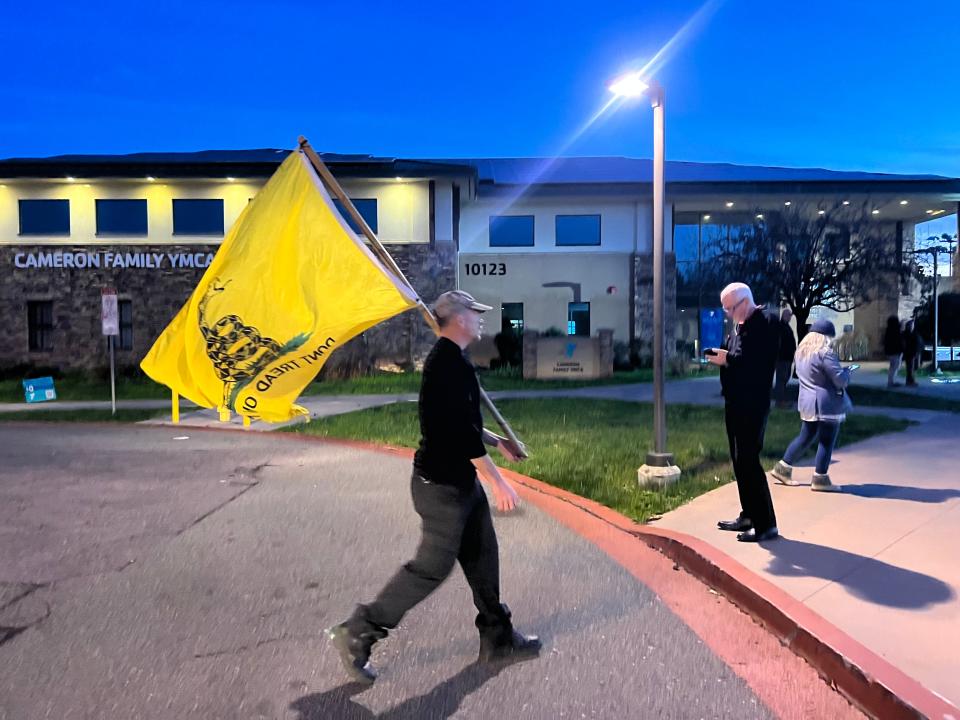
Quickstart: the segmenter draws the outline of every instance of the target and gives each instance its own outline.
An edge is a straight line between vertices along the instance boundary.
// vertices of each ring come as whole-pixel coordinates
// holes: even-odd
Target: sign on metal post
[[[114,336],[119,334],[119,314],[117,292],[115,288],[106,287],[101,289],[102,303],[102,334],[106,336]]]
[[[102,301],[102,332],[108,339],[110,362],[111,396],[111,406],[112,416],[116,413],[115,380],[114,340],[115,336],[119,335],[119,313],[117,293],[115,288],[106,287],[101,289]]]

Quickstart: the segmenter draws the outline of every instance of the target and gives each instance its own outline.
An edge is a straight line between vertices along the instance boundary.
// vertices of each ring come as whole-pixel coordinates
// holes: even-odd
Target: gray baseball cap
[[[434,303],[433,308],[436,315],[440,318],[447,318],[465,309],[481,312],[492,310],[491,306],[485,305],[476,301],[474,297],[468,293],[460,290],[453,290],[441,294]]]

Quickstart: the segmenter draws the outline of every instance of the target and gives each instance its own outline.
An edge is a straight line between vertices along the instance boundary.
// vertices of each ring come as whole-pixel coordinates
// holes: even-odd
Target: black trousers
[[[745,407],[727,403],[725,407],[725,420],[731,456],[741,504],[741,516],[751,520],[756,531],[761,533],[777,524],[766,475],[760,461],[760,453],[763,446],[765,429],[769,411],[768,407]]]
[[[786,401],[786,389],[791,375],[792,365],[791,361],[778,360],[776,364],[775,374],[774,398],[778,403]]]
[[[411,492],[415,509],[422,521],[422,537],[414,558],[403,566],[386,585],[371,604],[359,606],[350,622],[357,633],[369,630],[371,625],[378,629],[394,628],[406,613],[433,592],[450,574],[457,561],[461,566],[471,589],[478,613],[476,623],[481,632],[499,635],[512,629],[508,609],[500,603],[499,578],[499,554],[497,540],[486,495],[477,478],[469,488],[460,489],[453,486],[433,483],[414,473],[411,479]]]
[[[916,381],[914,376],[916,365],[916,355],[910,356],[905,354],[903,360],[906,367],[906,382],[913,385]]]

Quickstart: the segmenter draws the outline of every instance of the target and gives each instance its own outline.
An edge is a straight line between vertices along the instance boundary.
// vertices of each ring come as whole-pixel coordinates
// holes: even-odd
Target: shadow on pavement
[[[955,594],[951,587],[939,579],[874,559],[837,549],[781,537],[777,541],[764,543],[763,548],[773,556],[767,569],[772,575],[797,577],[804,576],[819,577],[842,585],[855,596],[874,604],[907,609],[920,609],[952,600]]]
[[[842,493],[854,495],[859,497],[904,500],[925,503],[939,503],[956,498],[960,498],[960,489],[925,488],[879,484],[842,484]]]
[[[290,708],[298,713],[297,720],[395,720],[408,720],[412,718],[429,718],[433,720],[443,720],[452,716],[458,709],[462,700],[511,665],[537,658],[523,658],[493,663],[472,663],[425,694],[408,699],[383,713],[376,714],[351,699],[371,687],[358,683],[348,683],[328,691],[304,696],[291,703]]]

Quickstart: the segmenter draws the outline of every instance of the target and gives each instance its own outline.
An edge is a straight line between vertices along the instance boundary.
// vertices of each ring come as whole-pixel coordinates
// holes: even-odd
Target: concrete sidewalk
[[[93,400],[65,401],[58,400],[49,402],[33,403],[0,403],[0,413],[17,412],[35,412],[40,413],[48,411],[97,410],[109,410],[112,403],[108,400]],[[116,401],[117,409],[169,409],[172,403],[169,399],[125,399]],[[198,406],[181,398],[181,410],[189,412]]]
[[[940,377],[916,376],[917,385],[910,387],[905,386],[905,372],[902,367],[897,379],[898,385],[891,388],[887,387],[888,371],[888,363],[882,362],[868,361],[861,363],[861,368],[852,375],[852,384],[884,389],[907,395],[920,395],[960,401],[960,378],[946,375]]]
[[[839,447],[830,472],[834,482],[844,486],[842,494],[811,493],[808,486],[787,487],[771,482],[781,539],[760,545],[737,543],[734,534],[716,530],[716,521],[736,516],[739,504],[735,483],[725,485],[664,516],[655,526],[682,532],[708,542],[753,572],[771,582],[913,678],[955,704],[960,703],[960,566],[956,560],[960,539],[959,415],[944,412],[897,435],[880,436],[848,447]],[[813,467],[799,467],[794,473],[807,482]]]

